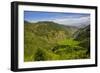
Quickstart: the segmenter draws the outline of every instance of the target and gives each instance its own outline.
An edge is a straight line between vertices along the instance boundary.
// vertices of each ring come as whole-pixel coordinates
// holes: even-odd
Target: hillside
[[[86,36],[87,36],[88,33],[84,31],[87,31],[87,29],[85,28],[78,29],[77,27],[71,26],[62,25],[60,24],[48,21],[39,22],[35,23],[30,23],[26,21],[24,21],[25,25],[24,26],[24,45],[25,43],[24,47],[25,51],[24,49],[24,59],[25,63],[27,61],[38,61],[55,60],[65,60],[76,59],[80,59],[89,58],[89,54],[87,54],[87,50],[88,52],[87,46],[83,46],[83,42],[84,43],[87,44],[84,41],[87,39],[88,40]],[[82,43],[81,40],[84,40]],[[82,46],[80,46],[81,44]],[[89,39],[89,36],[88,37]]]
[[[90,37],[90,25],[89,25],[85,27],[80,29],[79,30],[75,32],[74,36],[75,40],[82,40]]]
[[[78,30],[75,34],[76,36],[73,38],[76,40],[81,41],[81,43],[79,45],[83,47],[88,49],[87,53],[90,53],[90,25],[87,26]]]

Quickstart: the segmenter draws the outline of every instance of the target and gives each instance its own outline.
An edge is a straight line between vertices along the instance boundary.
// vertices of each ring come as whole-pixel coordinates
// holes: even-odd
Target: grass
[[[52,47],[52,45],[47,46],[47,44],[42,44],[46,42],[43,42],[39,41],[38,43],[34,42],[33,43],[34,47],[32,46],[30,46],[30,48],[26,48],[25,46],[25,52],[26,50],[25,55],[25,61],[40,61],[55,60],[65,60],[76,59],[80,59],[89,58],[88,54],[87,56],[86,54],[87,50],[84,48],[79,46],[80,42],[78,41],[76,41],[71,38],[72,39],[67,39],[57,42],[57,45],[53,46],[53,49],[51,49]],[[28,50],[30,49],[30,51]],[[63,45],[65,46],[62,46]]]

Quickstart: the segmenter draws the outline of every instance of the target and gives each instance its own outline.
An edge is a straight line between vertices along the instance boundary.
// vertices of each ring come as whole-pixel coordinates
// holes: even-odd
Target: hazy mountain
[[[74,33],[74,38],[77,40],[82,40],[90,37],[90,25],[86,26],[84,28],[80,28],[79,30]]]

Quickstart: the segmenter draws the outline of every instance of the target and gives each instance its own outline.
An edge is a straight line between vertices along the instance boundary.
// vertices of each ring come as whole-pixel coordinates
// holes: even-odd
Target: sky
[[[67,13],[55,12],[45,12],[31,11],[24,11],[24,20],[35,23],[35,22],[42,21],[52,21],[60,24],[67,25],[75,25],[86,24],[90,24],[90,14],[84,13],[69,13],[65,12]]]

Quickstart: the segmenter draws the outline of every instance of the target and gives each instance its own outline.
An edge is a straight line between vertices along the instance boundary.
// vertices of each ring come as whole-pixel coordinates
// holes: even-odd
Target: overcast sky
[[[90,24],[90,14],[82,13],[68,13],[54,12],[43,12],[29,11],[24,11],[24,20],[31,22],[45,21],[51,21],[61,24],[68,25],[72,25],[75,26],[73,25],[87,24],[87,25]]]

